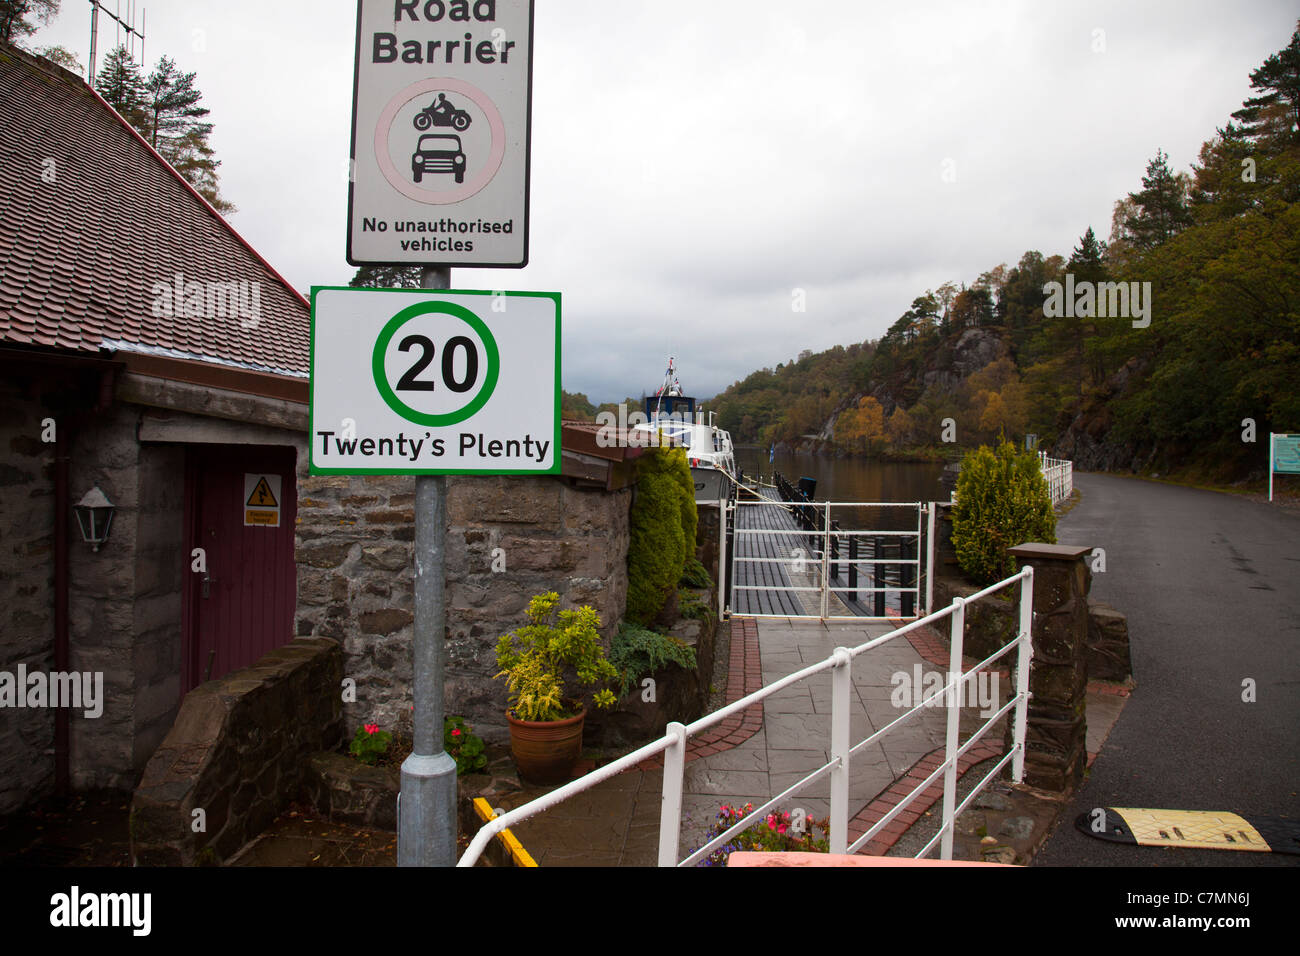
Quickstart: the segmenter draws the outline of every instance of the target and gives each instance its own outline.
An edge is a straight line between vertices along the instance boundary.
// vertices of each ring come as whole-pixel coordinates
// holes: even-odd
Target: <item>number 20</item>
[[[449,390],[456,393],[462,393],[470,390],[476,382],[478,374],[478,354],[473,342],[465,336],[453,336],[444,346],[441,364],[442,381]],[[435,381],[416,378],[433,362],[436,349],[431,339],[421,334],[411,334],[402,339],[398,347],[400,351],[407,352],[418,345],[421,355],[401,378],[395,387],[397,391],[435,391]],[[455,352],[458,347],[463,347],[466,355],[465,378],[459,381],[454,378],[454,364]]]

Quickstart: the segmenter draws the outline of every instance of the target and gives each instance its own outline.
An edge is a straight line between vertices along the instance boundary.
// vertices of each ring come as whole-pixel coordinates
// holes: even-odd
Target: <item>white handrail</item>
[[[1032,641],[1033,570],[1028,565],[1019,572],[966,598],[955,597],[951,605],[851,649],[839,647],[828,657],[765,686],[689,724],[669,723],[665,736],[543,796],[494,818],[480,829],[456,865],[472,867],[494,835],[657,754],[665,752],[659,855],[659,866],[687,866],[702,859],[736,833],[761,821],[765,811],[829,773],[831,777],[831,853],[853,852],[885,826],[941,773],[945,776],[942,829],[917,856],[924,856],[939,839],[943,859],[951,859],[954,819],[994,775],[989,773],[958,807],[955,794],[957,761],[992,724],[1014,708],[1012,746],[995,770],[1011,761],[1014,781],[1020,782],[1023,772]],[[687,739],[793,684],[832,668],[831,759],[677,863]],[[852,659],[943,617],[951,617],[952,640],[949,678],[945,685],[885,727],[853,747],[849,746]],[[847,845],[849,767],[852,753],[881,738],[940,696],[949,710],[944,763],[851,846]],[[967,672],[962,672],[962,649],[964,638],[964,606],[1020,581],[1019,632],[1014,640]],[[964,745],[959,745],[958,733],[962,688],[981,668],[1014,649],[1018,648],[1016,695],[982,725]]]

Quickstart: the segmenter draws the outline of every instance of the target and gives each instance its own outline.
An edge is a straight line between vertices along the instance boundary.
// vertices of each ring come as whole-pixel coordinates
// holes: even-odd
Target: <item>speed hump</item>
[[[310,466],[311,474],[468,474],[491,475],[557,474],[560,470],[560,293],[365,289],[313,286],[311,298]]]

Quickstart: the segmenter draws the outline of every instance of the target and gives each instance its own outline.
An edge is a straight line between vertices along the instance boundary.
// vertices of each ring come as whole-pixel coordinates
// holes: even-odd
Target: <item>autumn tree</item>
[[[890,443],[896,447],[902,447],[912,442],[913,438],[914,424],[912,417],[900,406],[896,406],[894,411],[886,423],[886,432]]]
[[[871,396],[863,396],[854,408],[847,409],[837,417],[834,431],[836,443],[850,451],[869,453],[878,451],[885,436],[883,409],[878,400]]]
[[[33,33],[42,26],[48,25],[59,12],[60,0],[0,0],[0,41],[11,43],[18,43]]]

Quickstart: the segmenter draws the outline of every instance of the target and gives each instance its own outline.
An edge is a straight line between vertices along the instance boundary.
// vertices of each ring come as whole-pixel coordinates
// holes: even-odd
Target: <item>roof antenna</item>
[[[134,19],[133,0],[128,0],[128,23],[120,18],[120,0],[115,0],[116,13],[109,12],[99,0],[89,0],[92,8],[89,63],[88,70],[88,84],[93,87],[96,73],[98,16],[101,9],[108,16],[112,17],[117,25],[117,41],[121,44],[121,31],[125,28],[130,46],[127,52],[133,56],[133,37],[139,37],[141,44],[141,65],[144,66],[144,51],[145,37],[143,23],[147,23],[147,10],[142,10],[142,29],[136,30],[133,25]]]

